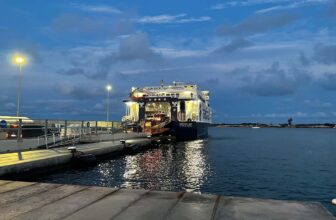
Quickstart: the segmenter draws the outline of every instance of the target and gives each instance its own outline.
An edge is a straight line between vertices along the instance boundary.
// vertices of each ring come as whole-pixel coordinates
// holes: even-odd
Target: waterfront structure
[[[173,82],[173,85],[164,85],[162,82],[160,86],[155,86],[139,88],[134,87],[131,89],[130,98],[125,100],[126,106],[126,114],[123,118],[124,122],[129,125],[133,125],[145,132],[154,135],[169,134],[177,137],[181,139],[193,139],[205,137],[208,135],[208,126],[211,122],[211,109],[209,103],[209,91],[201,91],[197,85]]]

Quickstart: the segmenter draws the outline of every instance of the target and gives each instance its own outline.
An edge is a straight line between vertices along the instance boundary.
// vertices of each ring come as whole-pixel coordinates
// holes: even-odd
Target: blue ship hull
[[[169,133],[170,134],[180,140],[189,140],[202,138],[206,138],[208,135],[208,131],[209,123],[197,122],[179,122],[173,121],[167,126],[170,128]]]

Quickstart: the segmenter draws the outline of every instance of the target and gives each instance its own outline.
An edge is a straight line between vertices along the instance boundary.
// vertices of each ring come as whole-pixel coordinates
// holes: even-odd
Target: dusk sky
[[[204,90],[210,90],[214,122],[266,122],[273,123],[286,122],[288,117],[293,117],[294,123],[309,122],[336,122],[336,0],[257,0],[219,1],[171,0],[167,1],[149,0],[118,1],[96,0],[87,1],[43,0],[0,0],[0,115],[16,115],[16,91],[18,79],[18,69],[11,62],[11,55],[20,52],[29,57],[28,63],[24,68],[22,107],[22,114],[31,118],[76,119],[105,120],[106,98],[105,84],[110,83],[113,87],[111,98],[111,119],[120,120],[125,111],[122,100],[127,98],[131,87],[158,85],[162,79],[166,84],[174,81],[197,84]]]

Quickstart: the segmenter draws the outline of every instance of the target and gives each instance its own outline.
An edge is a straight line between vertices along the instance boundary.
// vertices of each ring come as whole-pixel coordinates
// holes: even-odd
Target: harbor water
[[[235,128],[209,128],[209,139],[192,141],[166,145],[137,154],[108,159],[101,162],[97,166],[80,169],[69,169],[33,180],[56,183],[137,188],[173,191],[190,191],[225,195],[290,200],[316,201],[321,203],[336,216],[336,207],[331,205],[331,200],[336,197],[336,129],[303,129],[267,128],[263,129]]]

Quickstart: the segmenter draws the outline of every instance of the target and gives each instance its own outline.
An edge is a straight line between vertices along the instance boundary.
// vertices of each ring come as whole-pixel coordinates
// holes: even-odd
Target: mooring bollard
[[[75,146],[72,146],[67,148],[72,154],[72,158],[75,158],[75,153],[76,155],[77,150]]]
[[[124,145],[125,148],[126,146],[126,141],[127,140],[124,139],[120,140],[120,143]]]

